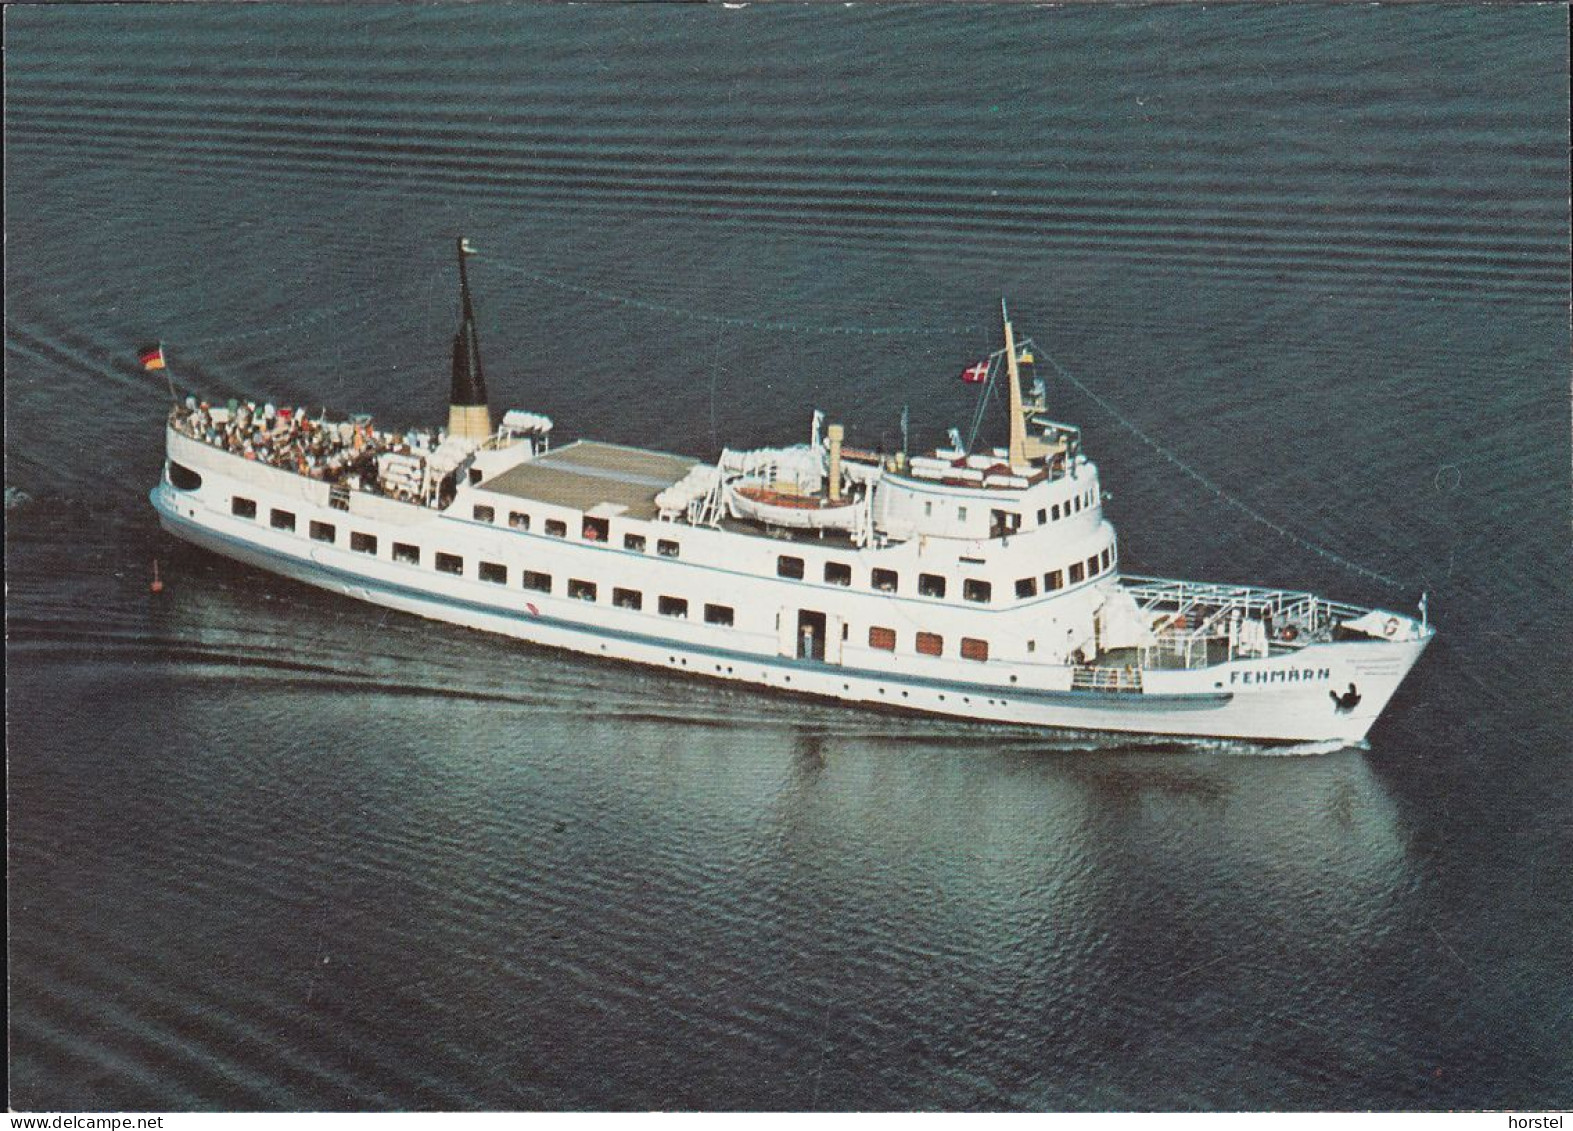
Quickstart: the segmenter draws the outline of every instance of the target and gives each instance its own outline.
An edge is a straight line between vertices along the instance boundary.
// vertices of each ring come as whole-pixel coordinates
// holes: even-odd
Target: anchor
[[[1341,695],[1335,691],[1329,691],[1329,695],[1335,705],[1336,710],[1340,712],[1352,711],[1361,702],[1361,696],[1358,691],[1355,684],[1351,682],[1348,686],[1348,690]]]

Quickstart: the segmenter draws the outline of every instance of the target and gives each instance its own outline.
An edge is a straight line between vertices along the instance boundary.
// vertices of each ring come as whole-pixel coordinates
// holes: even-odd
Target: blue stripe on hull
[[[312,560],[283,553],[214,530],[185,518],[162,504],[158,487],[149,496],[167,531],[220,554],[270,569],[269,562],[290,566],[288,575],[309,584],[315,576],[333,583],[436,606],[460,609],[473,613],[628,643],[701,655],[730,662],[760,665],[782,671],[805,671],[933,690],[1043,704],[1126,712],[1218,709],[1234,699],[1231,692],[1213,692],[1184,695],[1036,689],[954,681],[836,665],[781,656],[767,656],[603,627],[512,609],[373,578]],[[549,641],[534,641],[550,647]]]

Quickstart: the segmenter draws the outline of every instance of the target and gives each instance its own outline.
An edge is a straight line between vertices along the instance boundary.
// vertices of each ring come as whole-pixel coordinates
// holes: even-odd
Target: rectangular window
[[[1099,557],[1095,554],[1087,559],[1086,564],[1087,574],[1089,577],[1096,576],[1099,570]]]
[[[680,556],[680,546],[676,541],[662,539],[657,542],[657,551],[660,556],[671,558],[676,558]]]
[[[608,542],[609,537],[609,522],[607,518],[591,517],[585,517],[582,522],[581,537],[587,541],[602,543]]]
[[[418,565],[420,560],[420,551],[417,545],[394,542],[392,549],[393,561],[414,565]]]
[[[805,571],[804,560],[796,557],[782,555],[778,556],[777,569],[778,576],[791,579],[803,579]]]
[[[1051,591],[1063,588],[1064,583],[1063,572],[1059,570],[1048,571],[1044,576],[1044,587],[1046,591]]]
[[[437,552],[435,556],[435,569],[440,572],[456,575],[462,575],[464,567],[462,556],[443,552]]]
[[[868,639],[870,648],[894,652],[896,644],[896,634],[894,630],[886,627],[870,626]]]
[[[707,624],[726,626],[732,626],[734,622],[734,611],[732,607],[706,603],[704,611],[704,619]]]
[[[256,501],[236,496],[232,498],[232,514],[238,517],[252,519],[256,518],[257,508]]]
[[[546,519],[544,526],[544,531],[546,535],[554,537],[562,538],[566,537],[567,527],[564,521],[556,519]]]
[[[1051,507],[1051,513],[1052,521],[1057,521],[1061,518],[1060,509],[1061,511],[1060,505],[1056,503]]]
[[[850,565],[838,562],[826,562],[824,568],[824,579],[826,583],[842,586],[850,586],[852,573]]]
[[[943,639],[940,635],[926,632],[917,632],[916,637],[916,649],[918,653],[930,656],[941,656],[943,652]]]
[[[931,574],[920,574],[918,584],[918,592],[920,596],[939,598],[945,598],[947,586],[945,577]]]
[[[625,550],[642,553],[646,551],[646,540],[644,536],[639,534],[626,534],[623,540],[623,545]]]
[[[1019,578],[1014,585],[1017,598],[1024,599],[1036,596],[1038,592],[1038,581],[1036,577]]]
[[[1074,500],[1074,509],[1078,514],[1082,508],[1082,500],[1080,496],[1077,496]]]
[[[530,528],[530,516],[525,512],[512,511],[509,515],[509,526],[514,529],[528,531]]]
[[[966,600],[979,603],[988,603],[991,599],[992,587],[990,582],[977,579],[965,579],[963,585],[963,596]]]
[[[472,514],[474,519],[479,522],[493,523],[495,519],[494,507],[487,505],[480,505],[478,504],[473,506]]]
[[[658,603],[658,610],[661,615],[685,618],[688,616],[688,603],[686,599],[668,596],[660,596]]]
[[[642,594],[638,591],[622,588],[614,588],[613,595],[613,603],[615,607],[639,611],[642,607]]]
[[[351,532],[350,547],[352,551],[375,555],[378,551],[378,540],[376,536],[359,532]]]
[[[896,571],[879,568],[874,568],[871,572],[871,581],[874,589],[884,592],[893,592],[897,591],[898,577]]]
[[[932,517],[933,510],[932,512],[933,505],[932,501],[924,501],[924,517]]]
[[[478,576],[480,580],[497,584],[507,584],[507,570],[505,564],[481,561],[478,565]]]
[[[1110,548],[1105,548],[1101,551],[1100,560],[1101,568],[1104,570],[1110,569],[1112,556]]]
[[[569,579],[567,593],[570,598],[594,602],[597,598],[597,585],[592,582],[576,579]]]
[[[336,528],[333,524],[312,520],[309,525],[310,538],[315,541],[331,543],[336,541]]]
[[[978,661],[987,661],[989,656],[989,646],[987,641],[973,638],[963,638],[961,642],[960,651],[962,658]]]
[[[1069,568],[1069,583],[1075,584],[1084,580],[1085,573],[1083,564],[1079,562],[1072,564]]]
[[[1037,522],[1039,526],[1046,524],[1047,516],[1047,512],[1044,508],[1037,511]]]
[[[289,531],[294,531],[296,527],[296,519],[294,513],[275,508],[270,511],[270,525],[275,529]]]
[[[965,522],[967,519],[967,508],[964,506],[959,506],[957,510],[957,518],[959,522]]]
[[[552,578],[550,574],[525,569],[521,574],[521,587],[528,590],[550,593],[552,589]]]

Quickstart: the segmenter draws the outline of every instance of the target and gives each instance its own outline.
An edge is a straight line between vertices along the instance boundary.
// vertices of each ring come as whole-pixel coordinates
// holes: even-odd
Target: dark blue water
[[[15,1108],[447,1108],[1528,1108],[1573,1105],[1573,772],[1570,768],[1568,97],[1566,7],[868,8],[69,6],[6,9],[6,410],[11,1103]],[[493,400],[553,414],[560,432],[689,452],[800,438],[814,406],[848,422],[854,442],[895,444],[903,403],[922,444],[971,414],[958,371],[994,344],[997,299],[1075,381],[1051,383],[1054,413],[1085,424],[1131,570],[1318,589],[1336,598],[1409,607],[1425,588],[1441,635],[1363,748],[1312,753],[1055,736],[806,704],[570,659],[331,598],[182,548],[159,532],[144,498],[160,469],[164,384],[135,366],[135,347],[161,336],[181,385],[420,423],[441,419],[454,302],[451,239],[463,231],[483,252],[473,265]],[[147,594],[155,555],[169,589]]]

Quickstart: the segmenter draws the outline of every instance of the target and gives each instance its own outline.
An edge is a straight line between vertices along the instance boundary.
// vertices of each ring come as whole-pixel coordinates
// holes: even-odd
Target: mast
[[[1008,462],[1013,470],[1026,469],[1029,465],[1026,431],[1020,380],[1019,366],[1013,330],[1004,298],[1001,303],[1009,381],[1009,437]]]
[[[492,429],[487,394],[479,351],[478,337],[471,294],[468,282],[466,259],[475,252],[466,238],[457,239],[457,248],[461,293],[461,323],[453,341],[451,395],[448,434],[482,443],[491,435]]]

